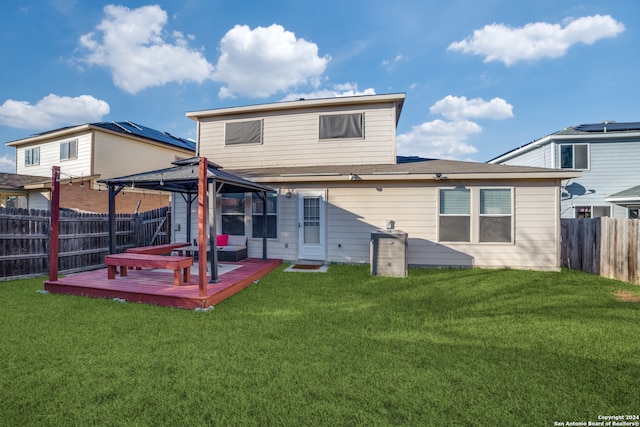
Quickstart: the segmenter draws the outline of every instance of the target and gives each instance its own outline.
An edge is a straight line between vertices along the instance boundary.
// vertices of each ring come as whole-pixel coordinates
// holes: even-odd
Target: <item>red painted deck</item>
[[[239,292],[277,267],[281,264],[281,260],[265,260],[249,258],[236,263],[226,262],[222,264],[240,265],[240,267],[219,276],[218,283],[207,285],[207,292],[205,297],[199,296],[198,273],[192,274],[189,282],[179,286],[173,285],[173,272],[165,271],[141,270],[130,269],[126,277],[117,276],[110,281],[107,277],[107,268],[79,273],[71,274],[53,281],[49,280],[44,282],[44,289],[52,293],[76,295],[99,298],[120,298],[130,302],[135,302],[165,306],[192,309],[209,307]]]

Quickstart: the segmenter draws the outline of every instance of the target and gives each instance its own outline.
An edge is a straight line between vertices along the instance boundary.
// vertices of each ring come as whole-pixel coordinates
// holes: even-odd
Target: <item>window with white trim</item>
[[[575,218],[590,218],[605,217],[609,217],[611,209],[610,206],[575,206]]]
[[[221,234],[240,235],[245,235],[245,193],[223,193],[219,199],[221,214]]]
[[[563,169],[570,169],[585,170],[589,169],[589,148],[587,144],[560,144],[560,167]]]
[[[439,241],[446,242],[470,242],[471,230],[471,190],[464,188],[456,188],[454,189],[440,189],[439,196]]]
[[[40,150],[39,146],[34,148],[26,149],[25,152],[25,166],[38,165],[39,165],[40,161]]]
[[[269,192],[266,194],[267,216],[267,238],[277,239],[277,207],[278,201],[276,192]],[[259,196],[254,194],[252,197],[252,238],[263,238],[263,212],[264,202]]]
[[[225,145],[257,144],[262,144],[263,124],[263,120],[250,120],[252,121],[229,122],[225,124]]]
[[[77,158],[77,140],[70,141],[64,142],[60,144],[60,160],[68,160]]]
[[[512,242],[512,193],[511,189],[495,188],[480,189],[479,229],[479,242]]]
[[[319,140],[332,139],[360,139],[364,138],[364,113],[354,113],[350,114],[345,114],[323,115],[319,115]]]

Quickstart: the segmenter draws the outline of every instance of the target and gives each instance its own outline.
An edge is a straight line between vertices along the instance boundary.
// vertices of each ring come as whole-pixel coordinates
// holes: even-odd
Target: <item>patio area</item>
[[[107,277],[107,268],[72,274],[53,280],[44,281],[44,289],[52,293],[111,299],[118,298],[126,301],[189,309],[204,308],[212,306],[241,291],[279,266],[282,261],[275,259],[266,260],[250,258],[237,262],[223,262],[219,266],[217,283],[208,283],[205,296],[200,295],[197,263],[192,267],[190,281],[177,287],[173,283],[174,276],[172,271],[152,269],[129,269],[126,277],[117,276],[110,281]]]

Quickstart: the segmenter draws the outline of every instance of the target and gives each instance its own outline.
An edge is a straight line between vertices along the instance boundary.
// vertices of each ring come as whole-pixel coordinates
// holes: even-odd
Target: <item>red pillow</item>
[[[228,234],[224,234],[222,235],[217,235],[216,238],[216,245],[219,246],[227,246],[228,242],[229,236]]]

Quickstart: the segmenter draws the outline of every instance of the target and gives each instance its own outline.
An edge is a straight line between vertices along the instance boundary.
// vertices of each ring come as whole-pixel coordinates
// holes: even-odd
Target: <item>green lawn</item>
[[[411,270],[408,279],[371,277],[367,266],[331,265],[328,273],[283,273],[285,265],[207,313],[78,297],[39,294],[44,278],[0,283],[0,426],[179,425],[368,425],[552,426],[557,421],[598,421],[598,415],[636,414],[640,413],[640,303],[618,301],[613,293],[618,289],[640,295],[640,287],[567,270],[559,273],[492,270]]]

